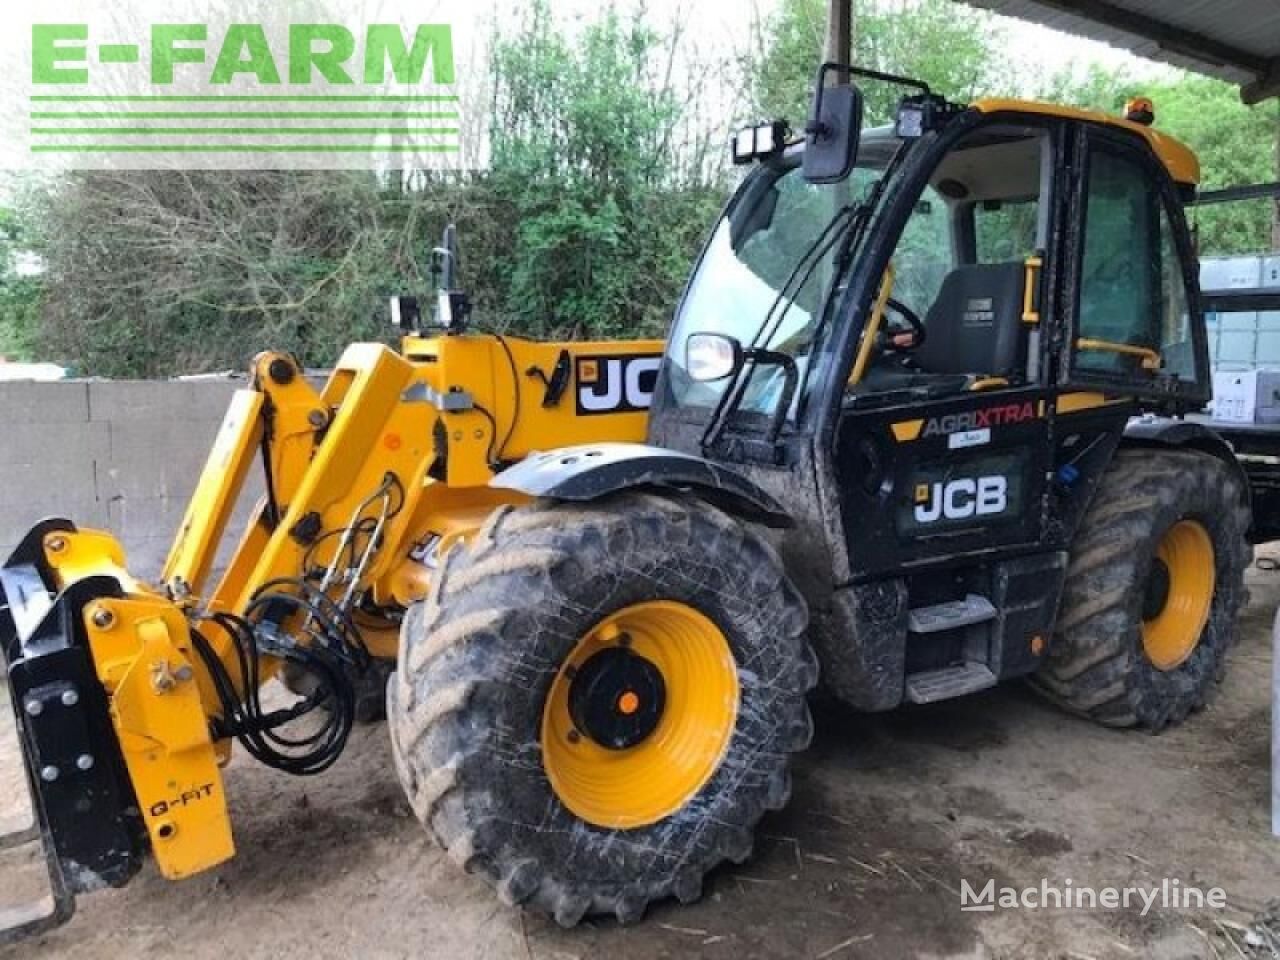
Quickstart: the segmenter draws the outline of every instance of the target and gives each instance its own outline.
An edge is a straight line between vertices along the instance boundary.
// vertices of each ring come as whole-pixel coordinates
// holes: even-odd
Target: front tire
[[[590,505],[541,502],[497,511],[475,537],[449,554],[427,600],[406,617],[396,676],[388,688],[388,713],[397,770],[416,814],[452,859],[491,882],[506,903],[537,908],[569,927],[588,914],[613,914],[623,923],[638,920],[650,902],[672,896],[688,903],[700,895],[704,875],[724,859],[740,862],[751,853],[753,829],[765,811],[783,807],[790,794],[790,755],[808,745],[813,730],[805,695],[817,683],[817,663],[806,641],[807,611],[771,547],[741,524],[697,498],[624,493]]]
[[[1249,522],[1246,494],[1235,471],[1219,458],[1198,451],[1120,450],[1098,488],[1073,545],[1053,646],[1034,682],[1051,699],[1106,726],[1140,726],[1155,732],[1181,722],[1192,712],[1203,707],[1223,674],[1239,608],[1245,595],[1243,579],[1252,554],[1246,539]]]

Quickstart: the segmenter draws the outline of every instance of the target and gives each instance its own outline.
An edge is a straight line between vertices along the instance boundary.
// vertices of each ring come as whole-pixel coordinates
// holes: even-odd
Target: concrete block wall
[[[242,378],[192,381],[81,381],[0,384],[0,556],[6,557],[31,524],[47,516],[64,516],[80,526],[108,529],[124,543],[131,571],[145,578],[158,575],[233,391],[246,383]],[[235,538],[261,490],[260,471],[254,471],[228,531]]]

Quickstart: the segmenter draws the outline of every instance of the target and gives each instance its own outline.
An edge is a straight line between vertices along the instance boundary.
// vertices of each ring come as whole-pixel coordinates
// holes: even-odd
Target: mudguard
[[[583,502],[595,500],[619,491],[642,488],[692,491],[731,514],[775,528],[791,527],[794,522],[778,502],[752,482],[723,466],[694,456],[654,446],[628,443],[602,443],[563,448],[533,455],[493,477],[489,486],[520,492],[530,496]]]
[[[1247,495],[1252,491],[1249,479],[1230,445],[1216,432],[1204,424],[1193,421],[1147,415],[1131,419],[1125,428],[1122,442],[1124,446],[1159,446],[1199,450],[1217,457],[1230,465],[1237,474]]]

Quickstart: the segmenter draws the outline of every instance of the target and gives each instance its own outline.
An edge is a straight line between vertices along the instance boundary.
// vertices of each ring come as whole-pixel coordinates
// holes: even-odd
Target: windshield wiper
[[[853,255],[870,220],[871,213],[878,208],[881,198],[889,183],[904,160],[910,148],[910,143],[904,142],[899,144],[881,176],[874,181],[864,202],[858,207],[845,235],[845,241],[835,259],[835,268],[833,272],[833,287],[824,301],[822,313],[815,327],[811,344],[814,350],[825,333],[837,304],[834,285],[844,276],[852,260]],[[808,381],[813,368],[812,363],[806,370],[802,383],[797,386],[802,395],[807,389]]]
[[[740,403],[756,369],[762,364],[781,366],[787,379],[781,398],[786,400],[786,404],[777,403],[769,433],[771,443],[776,441],[784,417],[796,390],[799,373],[794,358],[780,352],[760,348],[760,343],[769,344],[794,303],[787,294],[802,290],[825,255],[843,235],[841,230],[855,221],[861,205],[847,204],[837,211],[814,240],[805,250],[785,280],[774,301],[754,333],[745,350],[746,359],[730,379],[716,405],[700,442],[700,448],[705,456],[717,444],[730,418]],[[784,301],[787,305],[778,312]]]

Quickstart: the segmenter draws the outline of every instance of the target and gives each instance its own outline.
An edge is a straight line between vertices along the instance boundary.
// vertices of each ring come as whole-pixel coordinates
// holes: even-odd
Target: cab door
[[[1080,226],[1071,249],[1071,281],[1068,287],[1068,336],[1064,345],[1064,390],[1087,389],[1108,396],[1154,401],[1147,404],[1179,411],[1203,407],[1212,393],[1204,325],[1191,319],[1202,316],[1197,278],[1198,265],[1174,183],[1149,146],[1139,136],[1094,125],[1080,125],[1073,145],[1080,173],[1073,191],[1071,220]]]
[[[1049,445],[1044,391],[1036,386],[1020,386],[987,394],[980,393],[845,417],[840,428],[841,502],[854,580],[905,570],[924,568],[1037,544],[1041,538]]]
[[[845,395],[839,426],[837,457],[843,518],[853,579],[864,580],[899,571],[955,565],[986,556],[1039,549],[1045,530],[1048,475],[1051,468],[1050,397],[1043,333],[1060,318],[1053,280],[1060,264],[1058,171],[1066,159],[1066,144],[1056,123],[1007,114],[937,148],[939,155],[893,250],[893,297],[917,314],[934,345],[895,364],[881,357],[868,375]]]

